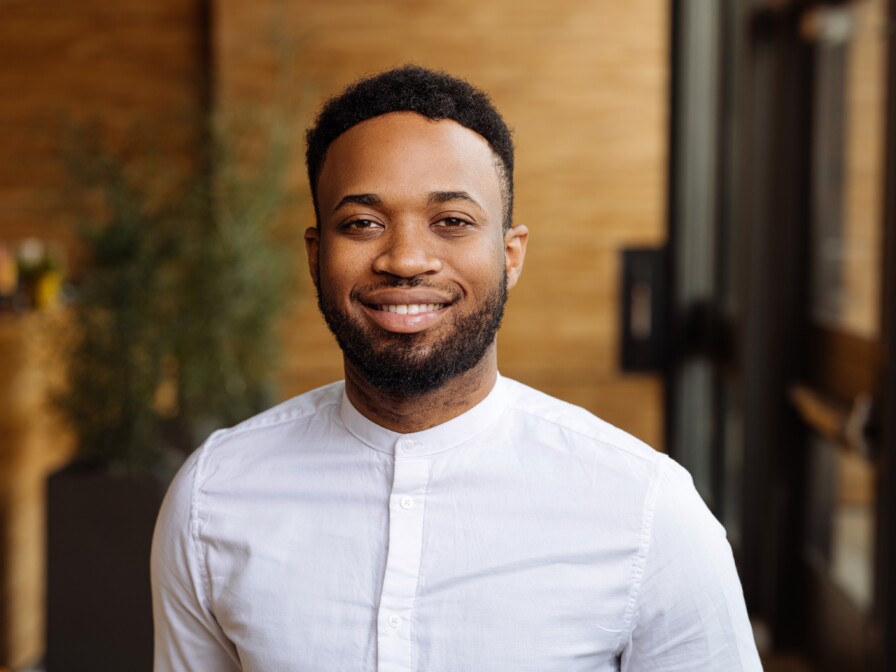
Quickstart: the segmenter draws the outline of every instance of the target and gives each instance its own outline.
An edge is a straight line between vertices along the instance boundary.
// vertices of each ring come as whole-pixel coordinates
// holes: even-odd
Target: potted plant
[[[161,151],[153,139],[163,134],[132,132],[124,143],[113,145],[97,129],[77,131],[65,156],[72,182],[65,209],[76,214],[83,259],[63,339],[67,364],[65,382],[55,401],[77,440],[78,460],[50,477],[48,485],[48,670],[150,670],[152,640],[148,561],[153,524],[168,481],[185,456],[214,428],[239,421],[268,404],[272,368],[277,350],[276,320],[284,302],[288,264],[283,237],[277,230],[277,215],[286,197],[282,182],[288,145],[278,127],[260,141],[256,127],[210,124],[200,135],[205,139],[198,161]]]

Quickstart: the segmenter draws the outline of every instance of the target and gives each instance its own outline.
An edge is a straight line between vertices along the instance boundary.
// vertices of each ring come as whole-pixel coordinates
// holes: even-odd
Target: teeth
[[[401,305],[386,304],[378,306],[378,310],[400,314],[416,314],[424,312],[428,312],[438,310],[444,307],[444,304],[417,304]]]

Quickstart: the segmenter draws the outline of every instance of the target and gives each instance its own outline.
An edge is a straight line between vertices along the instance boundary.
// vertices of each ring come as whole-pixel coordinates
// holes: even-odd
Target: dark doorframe
[[[670,338],[672,355],[667,374],[667,444],[673,456],[691,470],[710,507],[729,530],[751,615],[767,624],[777,646],[786,648],[803,644],[806,601],[802,549],[808,464],[805,426],[789,400],[789,387],[807,375],[813,331],[806,316],[810,300],[811,193],[816,52],[800,35],[800,22],[813,0],[767,3],[742,0],[720,3],[672,0],[669,195]],[[896,671],[896,518],[896,300],[896,45],[892,37],[888,46],[888,78],[883,326],[879,349],[884,353],[877,391],[878,465],[876,595],[872,619],[879,634],[873,669]],[[890,35],[896,25],[896,0],[888,0]]]
[[[896,28],[896,0],[890,0],[888,10],[888,25],[891,37],[888,47],[886,164],[884,217],[885,221],[884,253],[883,328],[885,353],[883,367],[883,392],[878,411],[881,445],[878,530],[879,543],[877,581],[880,592],[883,648],[881,670],[896,670],[896,475],[896,360],[896,255],[896,38],[893,33]]]
[[[707,3],[694,0],[673,1],[671,151],[669,201],[671,261],[673,356],[669,374],[667,409],[670,452],[691,471],[710,507],[729,529],[750,611],[769,623],[774,633],[787,633],[789,598],[781,599],[796,583],[788,581],[791,562],[787,542],[798,519],[799,452],[777,449],[791,430],[785,384],[798,360],[799,335],[793,320],[804,297],[799,250],[807,217],[808,95],[810,61],[795,35],[797,11],[757,12],[750,2]],[[709,69],[707,58],[719,65]],[[702,262],[693,255],[709,255]]]

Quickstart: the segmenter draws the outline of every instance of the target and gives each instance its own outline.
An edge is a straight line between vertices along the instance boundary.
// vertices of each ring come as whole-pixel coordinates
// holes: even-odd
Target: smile
[[[450,313],[450,303],[375,303],[362,306],[365,312],[371,322],[384,331],[396,333],[414,333],[421,332],[434,327],[444,321]]]
[[[444,308],[446,304],[383,304],[374,306],[376,310],[404,315],[413,315],[426,312],[430,312],[440,310]]]

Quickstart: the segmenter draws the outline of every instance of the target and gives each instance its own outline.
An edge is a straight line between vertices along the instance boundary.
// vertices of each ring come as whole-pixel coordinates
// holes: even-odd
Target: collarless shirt
[[[169,489],[156,526],[152,557],[156,672],[199,670],[269,672],[591,672],[615,670],[761,670],[725,532],[701,501],[687,472],[670,459],[587,412],[500,376],[487,398],[461,416],[422,432],[402,435],[372,423],[350,404],[341,382],[304,394],[233,428],[217,432],[188,459]]]

